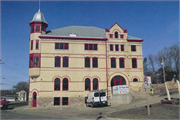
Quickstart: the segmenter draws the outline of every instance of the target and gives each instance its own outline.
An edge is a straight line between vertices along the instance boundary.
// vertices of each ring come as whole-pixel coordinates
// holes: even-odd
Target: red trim
[[[68,106],[69,104],[69,98],[67,97],[62,97],[62,103],[63,106]],[[67,98],[67,101],[64,101],[67,102],[67,105],[64,105],[63,101],[64,102],[63,98],[64,99],[65,98]]]
[[[109,30],[116,24],[124,31],[124,29],[116,22]]]
[[[66,78],[64,78],[62,83],[62,91],[69,91],[69,80]],[[64,87],[64,80],[67,79],[67,90],[63,90],[64,89],[63,85]]]
[[[61,89],[61,80],[59,78],[55,78],[54,80],[54,91],[60,91]],[[56,90],[55,87],[57,85],[59,86],[59,90]],[[59,84],[58,84],[55,83],[57,79],[58,81],[59,79]]]
[[[55,104],[55,102],[59,102],[59,105],[55,105],[53,106],[60,106],[61,104],[60,100],[61,102],[61,98],[59,97],[54,97],[54,103]],[[55,101],[55,98],[59,98],[59,101]]]
[[[127,30],[124,30],[124,33],[127,33]]]
[[[39,40],[36,40],[36,50],[39,50]]]
[[[108,32],[110,31],[106,28],[105,31]]]
[[[136,52],[136,45],[132,45],[131,46],[131,52]],[[135,47],[135,50],[132,49],[133,46]]]
[[[97,85],[97,89],[98,91],[99,89],[99,83],[97,78],[94,78],[93,81],[93,90],[96,90],[96,89],[94,89],[94,85]],[[97,84],[94,84],[94,80],[97,80]]]
[[[120,38],[123,39],[124,37],[124,35],[120,35]]]
[[[85,68],[89,68],[92,66],[89,64],[91,64],[90,59],[90,57],[85,57],[85,64]],[[89,61],[89,63],[86,62],[87,58]],[[88,67],[86,65],[87,63],[88,65]]]
[[[128,42],[143,42],[145,40],[141,40],[131,39],[127,39]]]
[[[61,67],[61,57],[57,56],[55,58],[55,66],[56,68],[60,68]],[[56,58],[59,58],[60,60],[60,61],[56,61]],[[59,63],[59,66],[56,66],[56,63]]]
[[[33,53],[29,55],[29,68],[40,68],[41,66],[41,54],[39,53]],[[38,66],[35,66],[35,58],[38,58]],[[32,60],[32,61],[31,62],[31,60]]]
[[[116,68],[116,59],[117,58],[112,57],[111,60],[111,69],[112,68]],[[115,60],[115,63],[114,63],[112,63],[112,60]],[[113,65],[114,64],[115,66],[115,67],[112,67]]]
[[[91,82],[90,78],[86,78],[85,81],[85,91],[91,91]],[[89,90],[86,90],[86,80],[90,81],[89,82]]]
[[[68,68],[69,66],[69,57],[65,56],[64,55],[63,59],[63,68]],[[67,66],[64,66],[64,64],[67,62]],[[67,59],[67,61],[64,60],[66,57]]]
[[[85,40],[101,40],[105,41],[109,39],[105,38],[94,38],[80,37],[69,37],[55,36],[39,36],[39,38],[43,38],[56,39],[72,39]]]
[[[93,57],[92,60],[92,68],[98,68],[98,57]],[[93,60],[96,59],[97,61],[97,63],[95,63],[97,67],[93,67],[94,63]]]
[[[33,40],[31,40],[31,50],[33,50]]]

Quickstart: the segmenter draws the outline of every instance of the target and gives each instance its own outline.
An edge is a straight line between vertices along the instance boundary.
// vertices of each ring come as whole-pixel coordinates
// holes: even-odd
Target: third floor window
[[[98,50],[98,48],[97,44],[85,44],[85,50]]]

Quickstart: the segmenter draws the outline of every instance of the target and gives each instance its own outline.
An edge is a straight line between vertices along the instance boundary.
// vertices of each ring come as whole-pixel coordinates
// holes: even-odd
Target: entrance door
[[[116,77],[114,77],[114,84],[115,86],[120,85],[122,85],[122,77],[118,76]]]
[[[36,107],[37,95],[37,93],[35,92],[33,92],[33,107]]]

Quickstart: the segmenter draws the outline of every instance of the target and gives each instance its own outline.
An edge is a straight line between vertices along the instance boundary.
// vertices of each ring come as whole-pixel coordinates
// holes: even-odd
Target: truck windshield
[[[94,97],[99,97],[99,93],[94,93]]]
[[[104,92],[100,93],[100,96],[106,96],[106,94],[107,93]]]

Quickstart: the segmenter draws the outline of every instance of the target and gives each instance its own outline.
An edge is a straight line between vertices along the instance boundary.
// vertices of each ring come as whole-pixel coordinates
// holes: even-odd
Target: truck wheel
[[[93,102],[91,106],[93,109],[94,105]]]
[[[86,102],[86,107],[90,107],[89,106]]]

